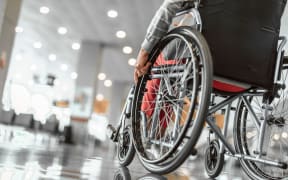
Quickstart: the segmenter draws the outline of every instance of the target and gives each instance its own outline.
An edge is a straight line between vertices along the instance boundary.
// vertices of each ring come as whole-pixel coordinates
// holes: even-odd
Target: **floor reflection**
[[[113,146],[111,152],[111,143],[109,147],[109,142],[95,146],[94,142],[84,145],[70,145],[58,143],[58,137],[50,134],[28,131],[23,128],[4,126],[0,125],[0,180],[36,180],[40,179],[71,180],[77,179],[100,180],[111,180],[115,179],[128,180],[147,180],[197,180],[208,179],[204,169],[203,155],[199,153],[197,158],[193,160],[189,159],[179,168],[175,172],[161,176],[160,175],[152,174],[145,170],[136,157],[129,167],[120,167],[116,157]],[[234,160],[227,158],[223,173],[216,179],[223,180],[235,180],[248,179]],[[199,149],[199,152],[204,152],[204,149]]]

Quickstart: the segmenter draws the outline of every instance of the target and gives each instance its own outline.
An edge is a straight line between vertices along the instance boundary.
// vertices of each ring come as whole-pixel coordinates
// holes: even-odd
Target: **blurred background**
[[[53,124],[60,133],[72,127],[74,143],[85,143],[88,136],[92,136],[101,141],[105,141],[104,129],[98,126],[104,126],[109,121],[117,121],[122,104],[132,83],[135,59],[150,20],[156,10],[160,5],[161,1],[141,1],[127,0],[123,1],[111,0],[106,1],[78,0],[74,1],[64,0],[59,1],[53,0],[24,0],[22,1],[3,1],[1,6],[3,14],[1,20],[3,37],[0,44],[14,44],[8,48],[1,47],[1,55],[5,60],[6,64],[1,70],[2,97],[0,106],[3,110],[1,114],[1,121],[7,124],[22,125],[32,128],[45,129],[46,124],[51,129]],[[5,3],[7,13],[5,13]],[[7,74],[2,73],[7,70]]]
[[[116,125],[128,91],[133,83],[133,72],[137,54],[152,16],[163,1],[158,0],[21,0],[0,0],[0,141],[0,179],[13,179],[11,172],[19,171],[14,167],[19,165],[31,174],[21,172],[19,177],[29,179],[38,178],[65,179],[78,179],[91,177],[101,179],[101,172],[96,170],[99,167],[103,166],[101,159],[107,156],[113,156],[114,147],[106,137],[106,127],[108,123]],[[288,36],[288,14],[286,10],[283,16],[281,34]],[[88,160],[86,158],[95,157],[97,153],[101,153],[100,160],[96,158]],[[36,175],[29,171],[31,169],[38,169]],[[76,172],[67,171],[72,169]]]

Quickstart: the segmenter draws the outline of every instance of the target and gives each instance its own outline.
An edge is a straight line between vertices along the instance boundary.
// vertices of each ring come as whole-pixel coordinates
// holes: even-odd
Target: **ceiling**
[[[79,42],[87,40],[97,42],[105,45],[105,50],[102,62],[101,72],[106,73],[107,77],[113,81],[132,81],[133,67],[128,65],[128,59],[132,57],[135,58],[138,50],[142,42],[148,25],[153,15],[163,0],[23,0],[23,4],[18,24],[25,30],[21,33],[17,33],[12,59],[12,63],[18,63],[17,68],[14,68],[14,72],[21,72],[24,68],[31,72],[31,66],[34,66],[34,70],[43,75],[50,73],[55,74],[65,82],[70,78],[71,73],[77,71],[78,57],[79,49],[77,52],[70,47],[73,42]],[[286,11],[283,16],[281,33],[288,35],[288,11],[286,7]],[[133,47],[133,53],[129,55],[122,54],[122,47],[127,45]],[[107,16],[107,11],[111,9],[118,10],[118,17],[113,19]],[[123,30],[127,33],[127,37],[123,39],[116,38],[115,33],[119,30]],[[67,27],[68,31],[65,35],[58,34],[57,29],[61,26]],[[40,14],[39,9],[43,6],[49,7],[50,11],[48,14]],[[37,41],[42,42],[42,49],[37,49],[33,48],[33,43]],[[57,60],[52,62],[47,59],[50,53],[57,55]],[[67,65],[67,71],[60,70],[63,64]],[[14,61],[21,54],[21,62]]]
[[[144,37],[146,29],[152,16],[162,1],[160,0],[72,0],[23,0],[23,4],[18,25],[24,29],[23,33],[18,33],[16,39],[14,51],[14,60],[19,53],[27,61],[31,60],[34,64],[38,64],[42,63],[46,69],[41,71],[57,73],[60,65],[64,63],[68,65],[68,72],[77,71],[78,55],[79,51],[72,50],[71,45],[74,42],[80,42],[86,40],[98,42],[105,45],[105,50],[109,52],[104,54],[102,71],[107,74],[107,77],[112,80],[122,81],[132,80],[132,67],[128,65],[128,59],[132,57],[136,57],[137,52]],[[131,46],[134,50],[132,54],[125,56],[122,52],[122,46]],[[118,10],[118,17],[113,19],[107,16],[107,11],[111,9]],[[124,30],[127,34],[126,39],[120,39],[115,36],[117,30]],[[65,26],[68,30],[67,34],[63,35],[58,34],[57,29],[61,26]],[[48,14],[40,14],[39,9],[43,6],[49,7],[50,11]],[[50,63],[48,57],[51,52],[57,56],[57,61]],[[33,43],[37,41],[42,42],[42,49],[37,49],[33,48]],[[112,65],[120,70],[121,74],[110,68]],[[110,55],[109,58],[106,54]]]

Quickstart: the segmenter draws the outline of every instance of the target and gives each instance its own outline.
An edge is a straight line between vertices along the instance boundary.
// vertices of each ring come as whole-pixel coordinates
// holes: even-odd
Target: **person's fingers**
[[[135,69],[134,72],[134,81],[136,85],[138,81],[138,76],[137,69]]]
[[[142,74],[146,74],[148,70],[148,69],[151,65],[152,63],[151,62],[147,62],[145,66],[142,68],[141,67],[141,72]]]
[[[145,68],[147,68],[147,69],[153,64],[150,62],[148,62],[145,64]]]
[[[137,64],[135,65],[134,74],[134,82],[137,83],[139,77],[147,73],[148,69],[151,65],[152,64],[151,62],[147,62],[144,66],[139,65],[141,64]]]

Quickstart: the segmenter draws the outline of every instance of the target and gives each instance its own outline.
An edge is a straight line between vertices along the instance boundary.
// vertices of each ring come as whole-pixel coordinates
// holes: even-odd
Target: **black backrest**
[[[287,0],[202,0],[201,5],[200,12],[203,23],[203,34],[208,42],[212,54],[214,66],[214,73],[215,75],[231,79],[257,86],[269,89],[272,88],[277,52],[277,47],[279,35],[281,17]]]

